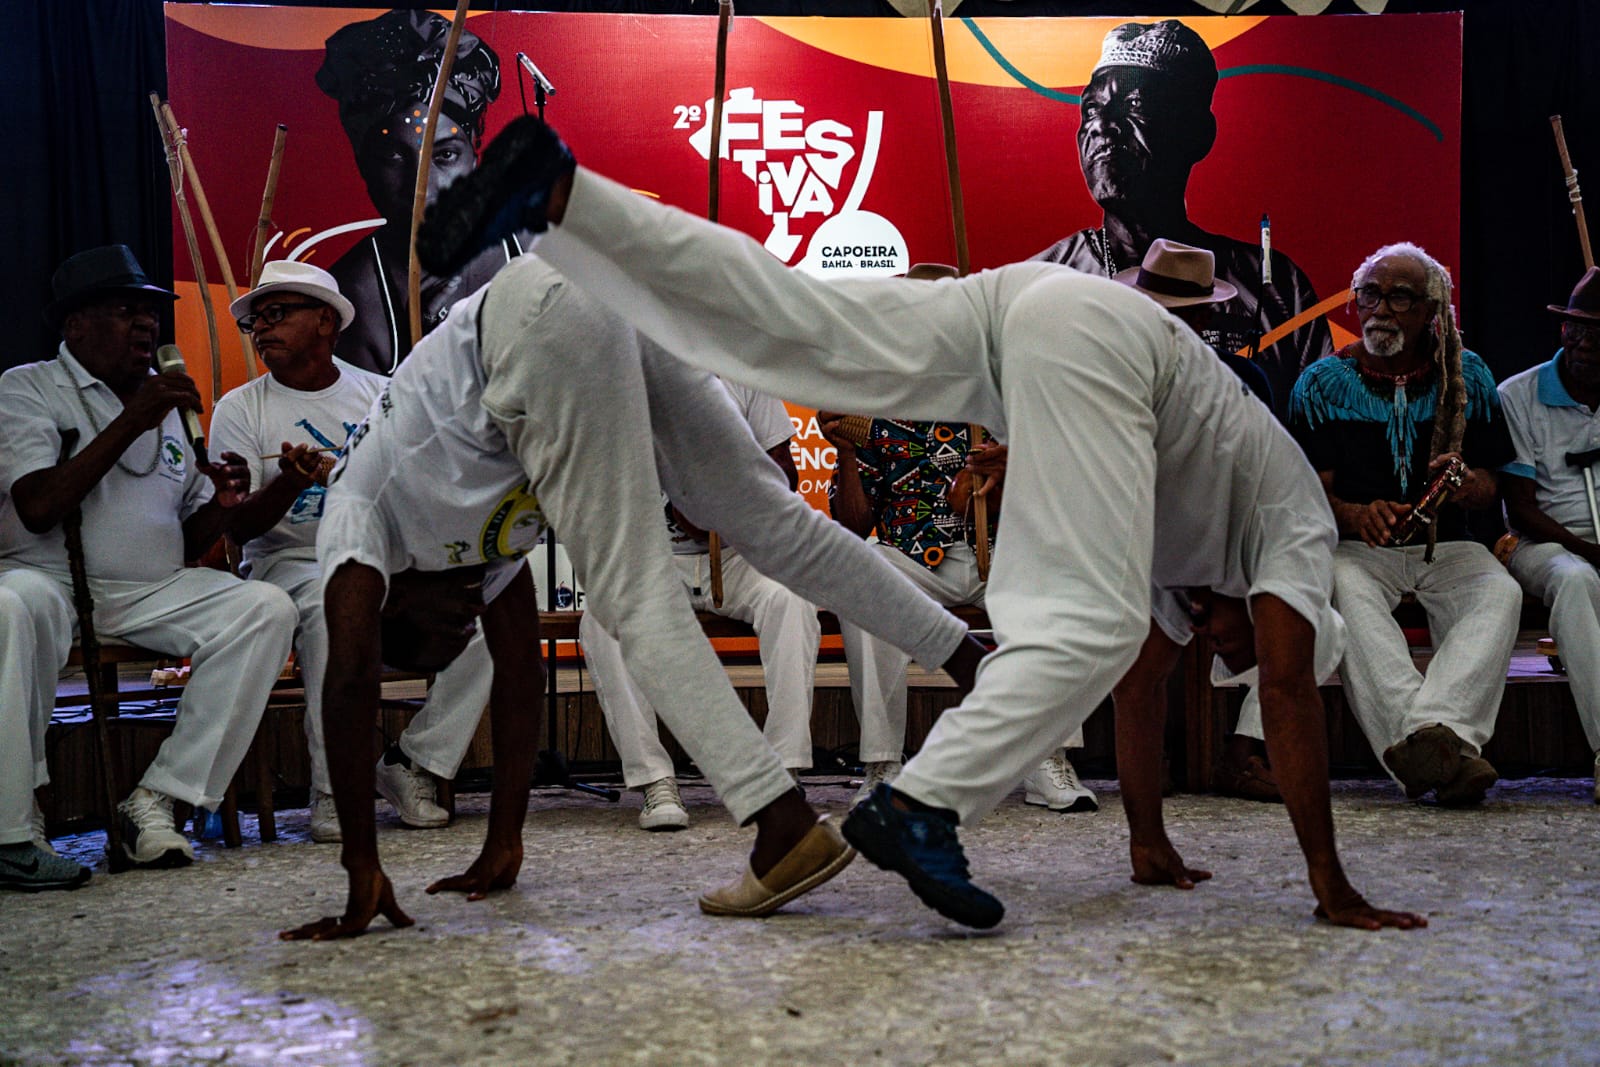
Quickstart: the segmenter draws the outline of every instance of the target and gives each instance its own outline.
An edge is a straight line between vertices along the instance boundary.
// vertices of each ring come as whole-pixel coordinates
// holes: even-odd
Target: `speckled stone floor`
[[[514,890],[478,904],[421,893],[427,880],[465,868],[483,831],[485,798],[467,797],[452,829],[404,832],[381,810],[383,856],[417,927],[334,944],[280,943],[278,929],[342,909],[343,885],[336,847],[308,843],[303,812],[284,812],[280,842],[231,851],[206,846],[190,870],[97,876],[76,894],[0,895],[0,1062],[31,1064],[859,1064],[1589,1064],[1600,1062],[1600,867],[1589,781],[1534,780],[1500,786],[1478,812],[1409,806],[1385,783],[1336,784],[1336,812],[1347,868],[1374,903],[1426,912],[1429,930],[1370,934],[1319,926],[1283,809],[1204,796],[1168,800],[1170,830],[1188,860],[1217,874],[1193,893],[1140,888],[1127,881],[1125,824],[1113,787],[1101,782],[1102,812],[1062,817],[1022,806],[1017,795],[966,837],[975,872],[1010,908],[999,930],[974,936],[924,910],[897,879],[862,863],[766,922],[703,918],[693,906],[696,892],[736,872],[746,840],[699,785],[684,788],[695,822],[686,833],[648,836],[634,828],[636,793],[617,807],[560,793],[536,793],[522,878]],[[838,810],[851,794],[846,784],[812,784],[812,799]],[[61,843],[85,860],[102,846],[97,834]]]

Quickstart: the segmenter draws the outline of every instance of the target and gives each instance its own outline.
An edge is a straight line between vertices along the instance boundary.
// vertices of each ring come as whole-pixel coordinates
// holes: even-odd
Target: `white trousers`
[[[0,570],[0,845],[30,841],[33,790],[49,781],[44,740],[53,709],[58,675],[69,656],[74,624],[74,610],[58,583],[38,571],[16,568]]]
[[[662,208],[581,169],[563,223],[541,239],[540,253],[687,360],[777,396],[841,410],[979,422],[1008,437],[1007,508],[1000,517],[986,604],[1000,647],[983,661],[973,693],[939,718],[922,750],[904,769],[895,788],[970,821],[989,810],[1083,723],[1133,661],[1149,629],[1156,466],[1156,396],[1176,364],[1165,319],[1129,322],[1122,293],[1099,289],[1064,314],[1063,299],[1081,286],[1071,271],[989,271],[960,281],[825,285],[796,275],[740,235]]]
[[[737,554],[725,552],[722,558],[724,599],[721,608],[712,605],[708,555],[675,555],[674,560],[693,609],[749,622],[758,634],[768,705],[763,734],[787,768],[802,769],[812,766],[811,725],[813,686],[820,627],[815,606],[759,573]],[[626,786],[634,789],[674,774],[672,761],[660,739],[655,710],[628,674],[619,644],[586,614],[580,625],[580,638],[609,732],[621,758]]]
[[[841,632],[848,668],[852,699],[860,727],[859,758],[862,763],[902,761],[904,754],[907,708],[907,672],[911,658],[897,648],[853,624],[841,623]],[[979,579],[975,551],[968,543],[949,544],[938,568],[928,569],[888,543],[878,542],[874,545],[882,557],[932,598],[946,606],[985,606],[986,584]],[[1081,727],[1068,738],[1067,747],[1083,747]]]
[[[850,618],[871,619],[924,663],[944,663],[965,635],[964,626],[880,563],[859,540],[793,494],[719,383],[671,358],[569,283],[551,291],[552,269],[534,257],[523,257],[498,274],[483,307],[484,402],[527,471],[542,509],[564,544],[587,595],[587,614],[620,645],[627,672],[709,780],[736,821],[742,823],[793,787],[781,760],[755,727],[695,620],[673,561],[661,507],[662,489],[696,526],[716,530],[756,568],[806,599]]]
[[[102,640],[121,640],[172,656],[191,658],[191,675],[180,700],[173,732],[162,744],[139,785],[191,804],[216,807],[249,749],[272,687],[287,661],[297,616],[292,601],[279,589],[206,568],[186,568],[157,583],[91,580],[96,634]],[[64,604],[71,605],[70,577],[45,574]]]
[[[426,701],[399,739],[400,748],[416,764],[444,779],[454,778],[487,704],[493,669],[481,631],[468,645],[459,658],[437,676]],[[279,559],[258,570],[252,577],[280,588],[292,598],[299,616],[294,642],[306,695],[305,729],[310,756],[312,788],[324,793],[331,793],[322,716],[322,689],[328,657],[328,635],[323,605],[321,568],[315,560]]]
[[[1509,561],[1509,571],[1531,595],[1541,598],[1550,611],[1550,630],[1557,643],[1590,748],[1600,753],[1600,578],[1594,566],[1556,544],[1523,540]],[[1585,538],[1593,537],[1590,530],[1573,528],[1573,532]]]
[[[1433,564],[1424,563],[1425,546],[1373,547],[1360,542],[1340,541],[1333,556],[1333,604],[1347,625],[1347,645],[1340,673],[1351,708],[1377,755],[1421,728],[1437,723],[1449,727],[1475,755],[1492,736],[1519,622],[1522,594],[1519,585],[1483,546],[1471,541],[1438,543]],[[1404,593],[1413,593],[1427,614],[1434,655],[1424,675],[1415,669],[1402,630],[1391,614]]]

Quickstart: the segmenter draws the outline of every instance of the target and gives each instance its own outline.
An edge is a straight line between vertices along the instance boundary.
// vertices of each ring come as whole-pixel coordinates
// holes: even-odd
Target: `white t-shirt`
[[[353,560],[373,567],[386,576],[414,568],[428,572],[487,562],[486,603],[511,580],[522,556],[538,542],[545,524],[524,469],[482,403],[485,374],[476,332],[486,287],[453,306],[449,318],[414,347],[351,438],[347,450],[332,473],[317,538],[317,554],[324,576],[331,576],[340,564]]]
[[[315,447],[341,447],[350,434],[361,424],[388,380],[335,359],[339,377],[333,385],[318,391],[302,391],[288,387],[268,374],[231,391],[217,403],[210,428],[210,452],[216,456],[228,450],[244,456],[250,473],[250,492],[259,491],[282,473],[277,460],[263,460],[259,457],[280,452],[283,441]],[[301,492],[286,514],[271,530],[243,545],[244,573],[261,575],[277,558],[308,560],[316,559],[316,533],[324,508],[325,488],[314,484]]]
[[[1558,357],[1509,378],[1499,386],[1503,410],[1516,452],[1514,460],[1499,469],[1535,482],[1535,502],[1538,509],[1553,520],[1572,530],[1588,532],[1593,524],[1582,469],[1566,464],[1566,454],[1600,448],[1600,415],[1573,399],[1562,383],[1557,367]]]
[[[782,402],[769,395],[744,385],[729,381],[720,381],[741,415],[750,426],[754,437],[764,453],[792,439],[793,425]],[[687,531],[675,521],[669,505],[663,495],[664,508],[674,555],[701,555],[709,553],[709,543]]]
[[[182,523],[213,496],[213,485],[193,461],[178,411],[169,412],[160,426],[139,436],[82,502],[84,550],[88,575],[94,579],[148,582],[166,579],[185,565]],[[42,534],[29,533],[19,519],[10,493],[15,482],[30,473],[59,464],[63,429],[78,432],[73,454],[82,450],[123,410],[122,400],[71,356],[63,342],[56,359],[13,368],[0,375],[0,560],[65,576],[70,573],[62,531],[58,525]]]

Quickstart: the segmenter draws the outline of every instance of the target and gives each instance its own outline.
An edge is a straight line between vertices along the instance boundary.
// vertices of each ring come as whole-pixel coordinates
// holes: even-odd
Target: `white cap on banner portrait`
[[[230,303],[229,312],[235,318],[241,318],[252,310],[252,306],[260,297],[276,292],[293,292],[308,296],[325,303],[335,310],[339,317],[341,330],[348,328],[355,318],[354,305],[341,294],[336,279],[328,272],[311,264],[289,260],[275,260],[265,264],[257,286]]]

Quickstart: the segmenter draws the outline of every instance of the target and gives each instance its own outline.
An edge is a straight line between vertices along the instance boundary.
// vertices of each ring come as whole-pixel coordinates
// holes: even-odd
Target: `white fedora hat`
[[[1137,289],[1165,307],[1171,308],[1207,303],[1222,303],[1237,296],[1237,289],[1229,283],[1216,281],[1214,277],[1214,256],[1211,251],[1158,237],[1145,255],[1141,266],[1119,272],[1113,277],[1116,281]]]
[[[332,307],[339,316],[341,331],[349,327],[355,316],[355,309],[351,302],[340,293],[337,282],[331,274],[312,264],[287,260],[275,260],[265,264],[259,282],[255,288],[241,295],[229,304],[229,312],[237,320],[250,312],[254,303],[261,297],[277,292],[294,292],[311,297]]]

